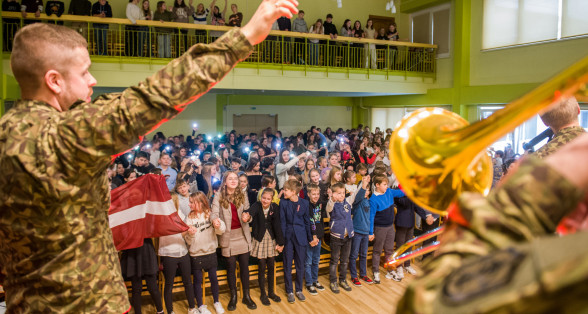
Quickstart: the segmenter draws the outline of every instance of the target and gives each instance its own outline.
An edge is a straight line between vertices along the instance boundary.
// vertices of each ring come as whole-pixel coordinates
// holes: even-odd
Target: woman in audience
[[[352,27],[352,23],[350,19],[346,19],[343,24],[340,31],[340,36],[347,37],[353,37],[353,32],[352,34],[353,29]]]
[[[224,8],[221,12],[219,7],[215,5],[216,1],[217,0],[213,0],[210,7],[212,12],[211,21],[211,25],[216,26],[225,26],[225,17],[227,6],[227,0],[225,0],[225,4]],[[214,41],[224,33],[223,31],[210,31],[211,41]]]
[[[189,0],[189,6],[186,6],[184,0],[175,0],[174,5],[172,10],[176,17],[174,22],[183,23],[189,23],[189,17],[194,13],[193,0]],[[188,49],[188,35],[187,37],[188,30],[180,28],[178,34],[176,45],[176,52],[174,57],[180,56],[184,52]],[[184,50],[180,50],[181,47]]]
[[[368,154],[366,150],[366,146],[364,142],[362,141],[358,141],[360,142],[356,142],[353,152],[355,159],[356,164],[361,163],[372,165],[376,160],[377,155],[374,153]]]
[[[220,168],[221,172],[221,176],[225,171],[231,169],[230,158],[229,150],[225,147],[223,147],[218,150],[218,157],[221,163]]]
[[[250,309],[257,309],[256,305],[250,297],[249,288],[249,253],[251,249],[251,241],[250,228],[248,223],[248,219],[243,219],[243,212],[249,208],[249,203],[247,197],[239,187],[239,178],[236,172],[228,171],[224,174],[219,193],[213,199],[211,219],[215,228],[219,225],[221,220],[226,224],[226,230],[220,237],[220,246],[222,250],[222,255],[226,258],[227,264],[227,278],[231,295],[227,308],[230,311],[236,310],[237,301],[236,268],[237,261],[239,262],[241,282],[243,286],[243,292],[242,301]]]
[[[153,20],[153,11],[150,10],[150,7],[149,0],[143,0],[142,3],[142,9],[145,20]]]
[[[389,28],[387,34],[388,40],[393,41],[397,41],[399,40],[399,36],[396,25],[397,24],[393,23],[388,26],[390,27]],[[391,67],[392,70],[396,69],[396,57],[398,53],[398,50],[396,46],[390,46],[390,54],[389,58]]]
[[[248,183],[250,190],[249,198],[250,204],[254,203],[257,197],[256,197],[261,188],[261,182],[262,174],[260,170],[261,165],[260,161],[256,158],[250,158],[247,166],[245,172],[247,176]]]
[[[194,21],[194,24],[205,25],[207,24],[207,18],[210,12],[210,9],[206,8],[205,8],[203,3],[199,3],[196,7],[196,8],[192,16]],[[196,38],[196,42],[199,43],[206,43],[206,31],[204,30],[199,30],[201,29],[195,31]]]
[[[375,44],[371,43],[365,45],[366,53],[366,57],[365,68],[370,68],[370,64],[372,69],[377,69],[376,60],[376,48]],[[364,37],[368,39],[376,39],[376,32],[373,26],[373,19],[368,19],[366,23],[364,31],[365,35]]]
[[[319,61],[320,51],[319,53],[320,45],[319,47],[320,40],[311,38],[307,40],[310,42],[309,50],[310,65],[320,65]],[[317,19],[317,20],[310,28],[309,33],[311,34],[324,35],[324,30],[323,23],[321,19]]]
[[[281,150],[279,162],[276,166],[276,175],[278,182],[279,189],[282,189],[284,184],[288,179],[288,171],[297,164],[298,160],[306,156],[306,153],[303,153],[297,156],[290,156],[290,151],[285,148]]]

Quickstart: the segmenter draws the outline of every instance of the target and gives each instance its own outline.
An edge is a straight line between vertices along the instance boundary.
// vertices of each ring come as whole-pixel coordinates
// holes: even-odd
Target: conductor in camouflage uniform
[[[585,131],[579,124],[578,116],[580,113],[580,107],[575,97],[561,99],[561,101],[550,110],[540,116],[544,124],[552,130],[554,134],[553,138],[533,154],[540,158],[544,158],[556,151],[561,147],[585,132]]]
[[[588,299],[585,294],[588,289],[588,233],[584,231],[561,237],[554,234],[557,225],[565,216],[572,217],[580,225],[586,225],[588,198],[588,162],[588,135],[582,135],[542,160],[533,155],[523,159],[518,169],[507,177],[502,184],[485,197],[479,194],[465,193],[460,197],[458,203],[450,208],[450,218],[440,239],[441,243],[434,259],[424,265],[425,275],[410,283],[397,308],[397,313],[582,313],[588,311]]]
[[[252,46],[262,41],[268,34],[274,21],[281,16],[291,17],[297,12],[295,0],[264,0],[245,27],[230,31],[211,45],[197,45],[144,81],[119,93],[103,95],[91,102],[92,88],[97,82],[89,71],[91,65],[86,42],[77,32],[60,26],[38,23],[23,28],[16,34],[10,62],[13,73],[20,86],[22,97],[0,120],[0,253],[0,269],[6,294],[7,313],[122,313],[128,311],[130,307],[107,217],[110,199],[106,170],[114,155],[122,153],[137,144],[143,136],[165,121],[172,118],[223,78],[239,61],[245,59],[252,50]]]

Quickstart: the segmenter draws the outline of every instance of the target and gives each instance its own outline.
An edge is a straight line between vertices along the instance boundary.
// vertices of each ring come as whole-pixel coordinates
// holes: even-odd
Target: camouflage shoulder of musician
[[[539,158],[544,158],[558,150],[562,146],[570,142],[577,137],[585,132],[584,128],[578,126],[571,127],[565,128],[557,132],[551,140],[533,154]]]
[[[523,263],[528,257],[536,240],[553,234],[557,223],[563,216],[572,211],[582,198],[582,193],[556,171],[548,166],[544,161],[536,158],[527,158],[513,175],[487,197],[478,194],[466,193],[459,200],[458,211],[452,214],[440,239],[441,245],[433,259],[423,265],[424,275],[410,283],[403,297],[398,304],[398,313],[477,312],[489,312],[499,309],[509,309],[516,312],[518,307],[531,306],[533,302],[524,303],[535,298],[534,293],[542,294],[541,290],[529,290],[529,299],[510,297],[499,302],[493,300],[495,293],[502,292],[518,285],[518,272],[527,271]],[[557,278],[552,278],[552,284],[558,283]],[[560,256],[552,258],[562,258],[562,263],[568,262]],[[549,258],[549,253],[543,252]],[[476,303],[475,307],[468,306]]]

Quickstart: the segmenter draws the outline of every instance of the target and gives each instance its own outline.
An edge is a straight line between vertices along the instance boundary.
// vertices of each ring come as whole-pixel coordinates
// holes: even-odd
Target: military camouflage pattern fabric
[[[551,141],[547,143],[534,153],[538,158],[544,158],[558,150],[562,146],[568,143],[586,131],[580,126],[574,126],[572,127],[564,128],[555,133]]]
[[[106,170],[112,156],[127,150],[138,143],[140,138],[158,125],[162,121],[172,118],[226,75],[238,61],[247,57],[253,48],[238,28],[226,34],[213,44],[193,46],[188,52],[136,86],[127,89],[121,93],[102,95],[90,103],[82,103],[65,112],[59,112],[44,102],[20,100],[0,120],[0,243],[0,267],[6,278],[3,284],[6,291],[7,313],[121,313],[127,311],[130,307],[107,217],[110,200]]]
[[[564,216],[574,210],[583,195],[575,186],[540,159],[532,157],[522,162],[517,172],[485,198],[482,194],[466,193],[460,197],[458,207],[464,222],[457,223],[458,219],[450,219],[440,240],[441,246],[433,259],[424,265],[424,275],[410,283],[403,297],[398,304],[397,313],[485,313],[489,312],[512,313],[530,313],[534,312],[551,313],[571,313],[580,306],[588,307],[588,298],[569,299],[585,292],[588,285],[584,280],[588,274],[588,248],[583,241],[573,252],[561,254],[565,245],[572,242],[568,237],[553,236],[557,224]],[[540,241],[550,242],[549,247],[557,250],[538,250]],[[588,239],[587,235],[583,234],[584,239]]]

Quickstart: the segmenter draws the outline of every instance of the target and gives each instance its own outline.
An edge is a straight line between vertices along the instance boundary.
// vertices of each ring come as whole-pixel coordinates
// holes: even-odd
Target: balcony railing
[[[276,68],[288,70],[338,72],[388,75],[435,76],[437,46],[417,43],[339,37],[334,39],[324,35],[279,31],[272,31],[265,41],[256,46],[250,57],[240,64],[241,67]],[[19,28],[29,23],[44,22],[61,24],[75,29],[86,38],[90,55],[94,58],[125,59],[121,62],[167,62],[169,58],[175,58],[183,53],[191,46],[198,43],[211,43],[231,27],[140,20],[132,25],[128,19],[91,17],[70,15],[63,15],[59,18],[43,14],[37,19],[30,12],[25,19],[19,12],[2,12],[3,28],[3,50],[11,53],[13,36]]]

